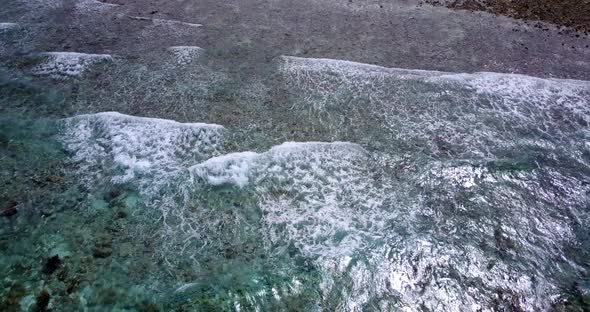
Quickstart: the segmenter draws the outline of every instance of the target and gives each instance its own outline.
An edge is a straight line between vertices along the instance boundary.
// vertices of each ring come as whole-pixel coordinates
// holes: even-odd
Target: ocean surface
[[[277,55],[250,77],[245,69],[216,65],[225,55],[198,46],[176,45],[152,53],[149,59],[132,59],[109,53],[55,52],[15,55],[10,44],[22,44],[24,30],[15,23],[0,23],[0,54],[8,55],[0,71],[0,311],[586,311],[590,306],[590,82],[488,72],[460,73],[392,68],[335,59]],[[150,18],[150,32],[160,27],[199,28],[199,24]],[[111,7],[88,0],[75,7],[80,11],[107,10]]]

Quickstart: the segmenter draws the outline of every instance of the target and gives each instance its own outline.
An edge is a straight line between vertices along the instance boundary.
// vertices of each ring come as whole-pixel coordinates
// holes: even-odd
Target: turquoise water
[[[582,311],[588,307],[590,154],[590,83],[494,73],[459,74],[393,69],[335,60],[277,57],[250,80],[224,62],[223,56],[207,50],[179,63],[173,52],[160,51],[150,59],[102,58],[95,63],[80,55],[57,56],[45,55],[6,64],[0,82],[0,159],[1,199],[0,265],[3,273],[1,310],[8,311],[391,311],[396,310],[423,311]]]

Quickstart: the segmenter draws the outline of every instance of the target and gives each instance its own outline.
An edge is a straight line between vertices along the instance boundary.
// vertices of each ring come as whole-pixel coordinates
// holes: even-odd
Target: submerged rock
[[[41,312],[48,311],[48,307],[51,297],[50,293],[46,290],[44,289],[37,297],[35,307],[33,311],[36,312]]]
[[[7,217],[11,217],[18,213],[18,209],[17,208],[19,203],[18,202],[13,200],[14,201],[10,201],[0,213],[0,216]]]
[[[23,285],[19,283],[14,283],[16,284],[11,285],[6,294],[1,298],[0,305],[0,311],[20,311],[20,302],[23,297],[27,294],[27,289]]]
[[[95,246],[93,250],[93,256],[96,258],[106,258],[111,256],[113,252],[112,245],[112,239],[113,239],[111,235],[107,233],[104,233],[98,237]]]
[[[59,256],[55,255],[47,259],[43,269],[43,272],[50,275],[52,274],[61,266],[62,262]]]
[[[93,250],[93,256],[96,258],[107,258],[111,256],[112,254],[112,248],[109,246],[96,246]]]

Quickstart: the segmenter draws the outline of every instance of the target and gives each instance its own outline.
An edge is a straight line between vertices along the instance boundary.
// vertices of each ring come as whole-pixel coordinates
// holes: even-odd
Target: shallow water
[[[60,53],[29,55],[3,67],[0,82],[0,210],[0,264],[3,274],[0,310],[11,311],[285,311],[582,311],[589,307],[590,211],[590,82],[493,73],[452,73],[389,68],[338,60],[279,56],[252,72],[229,66],[225,54],[192,46],[176,46],[136,59],[98,54]],[[85,1],[79,10],[105,9],[92,1]],[[158,27],[179,27],[152,21]]]

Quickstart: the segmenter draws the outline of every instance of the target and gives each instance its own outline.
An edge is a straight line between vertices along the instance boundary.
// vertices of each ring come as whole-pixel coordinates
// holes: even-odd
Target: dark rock
[[[52,183],[63,183],[65,180],[65,178],[60,176],[52,175],[46,177],[46,181]]]
[[[122,194],[122,190],[117,188],[113,188],[115,189],[111,189],[106,195],[106,200],[109,201],[113,200],[120,196]]]
[[[161,311],[159,307],[156,304],[148,302],[143,302],[139,304],[138,307],[140,311],[151,312],[156,312]]]
[[[31,177],[31,181],[37,185],[38,186],[43,187],[47,186],[47,180],[42,178],[42,177],[36,175],[36,176]]]
[[[68,277],[68,271],[65,269],[61,270],[57,273],[57,279],[60,281],[65,282]]]
[[[49,304],[51,297],[48,291],[44,290],[37,296],[36,300],[36,304],[34,310],[36,312],[42,312],[47,311],[47,308]]]
[[[118,212],[117,210],[116,217],[119,218],[126,218],[128,216],[127,212],[123,211],[124,210],[119,210]]]
[[[110,247],[98,246],[93,249],[93,256],[96,258],[107,258],[111,256],[112,254],[112,248]]]
[[[68,282],[65,290],[67,294],[70,294],[79,289],[80,282],[79,280],[74,278],[74,279],[69,280],[69,282]]]
[[[20,300],[26,295],[27,291],[25,287],[18,283],[12,285],[8,291],[8,292],[4,294],[0,301],[0,311],[20,311]]]
[[[518,19],[542,21],[552,23],[558,25],[567,27],[575,31],[585,32],[590,30],[590,19],[587,18],[590,14],[590,6],[587,1],[573,0],[520,0],[516,1],[512,0],[452,0],[441,2],[437,0],[425,0],[425,2],[434,5],[444,5],[452,9],[456,9],[474,11],[485,11],[496,14],[509,16]],[[535,27],[541,28],[541,25]]]
[[[496,247],[499,252],[501,256],[506,256],[508,252],[516,249],[516,243],[505,233],[501,230],[501,229],[497,228],[494,231],[494,238]]]
[[[10,141],[10,140],[5,134],[1,133],[0,134],[0,146],[5,147],[7,147]]]
[[[43,269],[43,273],[51,275],[53,273],[61,266],[62,262],[58,255],[56,255],[47,259]]]
[[[18,213],[18,208],[17,210],[18,202],[13,200],[12,199],[0,213],[0,216],[6,217],[10,217]]]
[[[112,237],[109,233],[105,233],[103,234],[98,236],[93,251],[93,256],[96,258],[105,258],[110,257],[113,251],[112,246]]]

